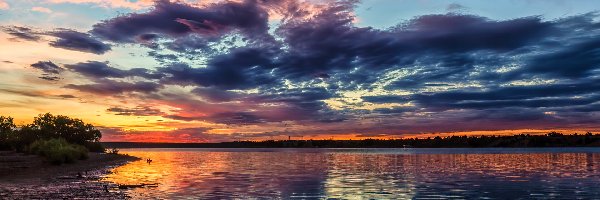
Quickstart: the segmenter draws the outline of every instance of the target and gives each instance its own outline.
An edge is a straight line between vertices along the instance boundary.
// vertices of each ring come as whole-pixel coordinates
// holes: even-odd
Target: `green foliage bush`
[[[71,144],[62,138],[58,139],[40,140],[34,141],[29,147],[29,151],[27,152],[34,154],[42,156],[46,158],[48,162],[59,165],[63,163],[72,163],[77,160],[81,160],[89,158],[87,148],[81,145]]]

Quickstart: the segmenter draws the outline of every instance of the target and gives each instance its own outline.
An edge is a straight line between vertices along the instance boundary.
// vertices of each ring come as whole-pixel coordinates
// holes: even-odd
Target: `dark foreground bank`
[[[58,166],[44,162],[43,158],[32,155],[24,155],[11,152],[0,152],[0,199],[79,199],[83,198],[87,199],[91,198],[96,199],[123,199],[127,198],[126,194],[113,183],[102,181],[101,178],[110,172],[110,169],[139,159],[135,157],[125,155],[92,153],[89,154],[89,159],[79,161],[73,164],[66,164]]]

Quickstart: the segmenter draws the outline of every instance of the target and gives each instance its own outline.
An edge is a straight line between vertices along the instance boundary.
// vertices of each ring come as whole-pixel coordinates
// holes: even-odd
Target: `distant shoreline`
[[[49,164],[44,162],[42,157],[31,155],[24,155],[12,152],[0,152],[0,199],[70,199],[74,198],[115,199],[125,199],[127,197],[124,191],[116,189],[118,185],[100,180],[102,176],[108,174],[112,168],[140,159],[132,156],[111,154],[90,153],[90,158],[86,160],[81,160],[71,164],[65,164],[58,166]]]
[[[101,142],[108,148],[471,148],[504,147],[524,148],[535,147],[600,147],[600,134],[595,134],[589,133],[578,135],[565,135],[553,132],[545,135],[525,135],[525,134],[509,136],[459,136],[424,138],[394,139],[375,139],[353,140],[286,140],[246,141],[239,141],[215,143],[155,143],[133,142]]]

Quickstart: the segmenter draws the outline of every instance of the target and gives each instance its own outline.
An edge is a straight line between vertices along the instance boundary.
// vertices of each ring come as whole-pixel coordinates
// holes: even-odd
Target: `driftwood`
[[[128,184],[118,185],[118,188],[121,189],[128,189],[135,188],[152,187],[158,187],[158,183],[151,183],[149,184],[144,183],[140,184]]]

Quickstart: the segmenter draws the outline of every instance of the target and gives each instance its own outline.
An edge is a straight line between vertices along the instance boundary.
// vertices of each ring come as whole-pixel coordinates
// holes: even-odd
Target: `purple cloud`
[[[57,40],[50,42],[50,46],[71,50],[91,53],[98,54],[103,54],[111,49],[110,45],[108,45],[94,38],[88,34],[66,29],[63,29],[49,33],[49,34],[57,38]]]

